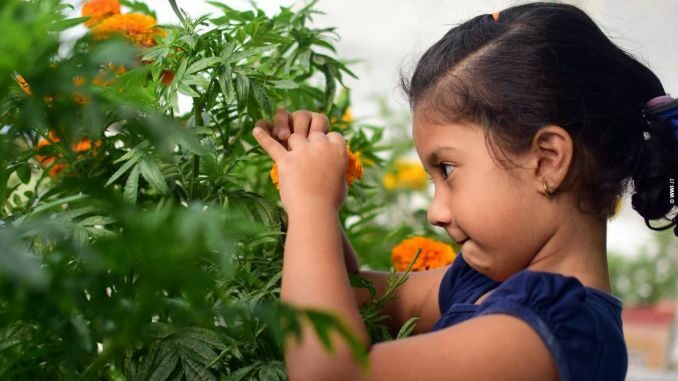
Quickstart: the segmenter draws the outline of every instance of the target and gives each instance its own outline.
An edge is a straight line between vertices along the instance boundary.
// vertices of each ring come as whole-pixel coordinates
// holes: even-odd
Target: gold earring
[[[544,191],[547,198],[550,198],[552,194],[553,194],[545,180],[543,181]]]

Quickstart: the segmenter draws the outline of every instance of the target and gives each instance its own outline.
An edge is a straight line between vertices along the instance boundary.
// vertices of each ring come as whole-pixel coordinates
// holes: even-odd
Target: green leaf
[[[186,74],[191,74],[212,66],[223,61],[222,57],[207,57],[209,58],[204,58],[197,61],[190,65],[186,70]]]
[[[349,278],[351,287],[358,288],[366,288],[369,292],[372,299],[376,296],[376,289],[373,284],[370,280],[360,275],[356,274],[349,274]]]
[[[277,88],[282,89],[294,89],[299,88],[299,85],[295,82],[291,80],[278,80],[270,82]]]
[[[22,163],[16,167],[16,173],[20,180],[23,184],[27,184],[30,182],[31,176],[31,169],[28,163]]]
[[[104,216],[91,216],[93,217],[88,217],[80,221],[78,225],[82,226],[86,226],[105,225],[110,224],[115,222],[117,221],[113,218]]]
[[[50,24],[47,28],[48,31],[53,32],[57,32],[65,30],[82,23],[90,19],[90,17],[78,17],[76,18],[64,19],[56,21]]]
[[[126,172],[141,159],[143,154],[139,151],[131,150],[130,159],[124,164],[109,178],[104,187],[108,186],[111,184]]]
[[[164,177],[161,172],[157,162],[153,159],[149,158],[144,158],[140,163],[141,174],[147,182],[159,191],[164,194],[168,193],[168,188]]]
[[[228,381],[238,381],[242,380],[247,376],[253,371],[255,367],[251,365],[239,369],[236,371],[228,375],[226,379]]]
[[[123,197],[125,200],[135,205],[137,199],[138,187],[138,183],[140,172],[140,166],[138,163],[132,170],[128,177],[124,188]]]
[[[177,366],[179,361],[179,356],[176,351],[172,351],[166,353],[164,357],[160,359],[156,368],[151,375],[148,381],[164,381],[168,379]]]
[[[248,98],[250,87],[250,82],[248,77],[244,75],[237,71],[236,76],[236,94],[237,100],[239,104],[244,104]]]
[[[264,53],[277,48],[277,45],[270,45],[262,47],[256,48],[252,48],[234,53],[228,58],[227,63],[236,63],[241,60],[248,57],[253,56],[260,56]]]
[[[415,328],[416,322],[421,318],[416,316],[407,320],[404,324],[399,331],[397,335],[397,339],[407,337],[411,334],[412,330]]]
[[[169,47],[166,45],[160,45],[147,49],[146,52],[142,58],[142,61],[151,61],[158,58],[162,58],[167,57],[170,51]]]
[[[269,119],[273,119],[273,113],[272,106],[270,100],[263,87],[255,82],[251,83],[254,96],[262,111],[264,111],[265,116]]]
[[[230,64],[226,64],[223,69],[218,78],[220,87],[223,94],[224,94],[225,102],[228,103],[232,102],[235,92],[232,81],[232,68]]]

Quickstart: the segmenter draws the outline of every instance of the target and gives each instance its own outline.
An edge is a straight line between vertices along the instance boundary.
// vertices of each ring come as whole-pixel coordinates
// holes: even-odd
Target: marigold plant
[[[9,381],[53,379],[140,380],[196,380],[247,379],[286,380],[282,348],[285,336],[298,334],[298,317],[310,318],[321,336],[337,332],[355,347],[355,358],[363,364],[368,356],[333,314],[288,307],[279,301],[284,234],[288,224],[277,192],[270,184],[270,161],[249,133],[258,119],[270,119],[276,107],[313,110],[331,116],[356,155],[350,159],[347,180],[353,183],[339,217],[345,226],[347,219],[359,217],[365,224],[353,224],[346,232],[358,250],[361,238],[386,231],[371,220],[381,206],[379,180],[382,160],[374,154],[381,146],[381,127],[359,125],[351,118],[346,76],[356,77],[335,55],[333,28],[309,28],[314,2],[294,10],[284,7],[270,16],[253,4],[251,10],[237,10],[222,2],[208,2],[216,11],[194,18],[182,12],[175,0],[166,3],[175,13],[161,30],[145,1],[130,1],[87,1],[82,12],[88,19],[66,16],[72,9],[61,0],[2,0],[0,8],[0,120],[3,126],[0,135],[0,310],[0,379]],[[90,29],[83,37],[65,38],[62,32],[85,21]],[[375,327],[383,320],[375,303],[365,315],[366,326]],[[375,164],[362,182],[362,160]],[[398,242],[399,235],[382,242]],[[377,259],[388,263],[388,254]]]

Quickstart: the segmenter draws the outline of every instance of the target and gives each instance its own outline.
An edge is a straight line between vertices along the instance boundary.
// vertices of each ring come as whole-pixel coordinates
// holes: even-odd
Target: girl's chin
[[[491,268],[489,261],[483,261],[482,258],[478,258],[475,252],[471,247],[473,246],[469,241],[465,241],[461,248],[459,252],[463,254],[464,261],[472,268],[478,272],[489,276]]]

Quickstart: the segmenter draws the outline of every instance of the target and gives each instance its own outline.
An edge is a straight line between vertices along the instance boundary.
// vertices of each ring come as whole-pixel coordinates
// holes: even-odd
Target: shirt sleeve
[[[463,258],[463,254],[461,251],[456,257],[453,263],[448,269],[442,279],[439,291],[439,307],[442,315],[455,303],[474,303],[481,295],[498,286],[501,282],[495,282],[490,278],[483,274],[478,272],[466,263]]]
[[[553,273],[536,272],[525,270],[508,279],[489,296],[481,305],[476,316],[492,314],[507,314],[521,319],[533,328],[542,339],[555,361],[560,381],[591,380],[597,366],[601,344],[596,331],[595,316],[586,303],[586,293],[583,285],[575,278]]]

